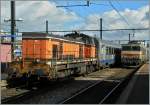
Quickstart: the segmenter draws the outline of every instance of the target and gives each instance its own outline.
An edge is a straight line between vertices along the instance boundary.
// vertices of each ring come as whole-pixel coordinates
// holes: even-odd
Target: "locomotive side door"
[[[53,59],[57,59],[58,57],[58,45],[55,45],[55,43],[52,47],[52,55]]]
[[[83,58],[83,45],[79,45],[79,57],[80,59]]]
[[[59,51],[59,59],[63,60],[63,42],[60,42]]]

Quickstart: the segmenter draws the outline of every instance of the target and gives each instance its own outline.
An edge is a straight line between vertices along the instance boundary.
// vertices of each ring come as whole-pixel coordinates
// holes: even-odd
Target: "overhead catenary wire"
[[[118,10],[112,3],[110,0],[109,1],[110,6],[118,13],[118,14],[130,28],[131,26],[126,19],[125,17],[124,19],[124,15],[123,17],[120,12]]]
[[[124,21],[131,29],[131,26],[125,17],[122,15],[121,14],[116,7],[112,4],[111,0],[109,0],[109,3],[110,5],[118,14]],[[121,6],[118,1],[117,3]],[[134,30],[132,30],[133,32],[134,35]]]
[[[145,31],[150,29],[148,28],[127,28],[129,29],[125,28],[127,29],[104,29],[101,31],[120,31],[118,30],[122,31],[120,30],[127,31],[131,30],[134,31],[132,30],[137,31]],[[82,32],[87,31],[91,31],[95,32],[93,31],[97,32],[95,31],[99,32],[101,30],[97,29],[94,30],[90,29],[82,30],[78,30],[74,29],[75,30],[60,30],[62,31],[58,30],[52,30],[47,32],[73,32],[77,31],[81,32],[82,31]],[[35,33],[42,32],[44,33],[46,31],[36,31],[37,32]],[[24,33],[24,31],[19,31],[21,32],[17,32],[20,33]],[[0,32],[3,33],[11,33],[9,32]],[[31,31],[31,32],[35,32],[35,31]]]
[[[66,7],[82,6],[87,6],[88,4],[88,6],[92,4],[97,5],[111,6],[117,13],[124,21],[130,28],[131,26],[124,16],[122,16],[120,12],[118,10],[112,3],[110,0],[109,0],[109,4],[111,5],[104,4],[100,4],[92,2],[88,0],[87,0],[87,4],[85,5],[73,5],[59,6],[55,6],[58,7],[64,7],[64,8],[69,10],[69,11],[71,10]],[[131,31],[135,32],[132,30],[131,30]],[[103,29],[103,31],[104,31],[104,30]],[[66,32],[66,31],[65,30],[65,32]]]
[[[116,4],[117,2],[121,9],[122,7],[122,6],[118,0],[114,0],[116,1]]]
[[[90,2],[90,4],[97,5],[108,6],[109,6],[111,5],[105,4],[98,3]]]
[[[55,7],[59,7],[57,8],[61,7],[71,7],[84,6],[89,6],[90,3],[89,0],[85,1],[88,2],[86,4],[82,4],[70,5],[60,5]]]
[[[118,4],[121,9],[122,7],[122,6],[118,0],[115,0],[117,4]],[[120,32],[123,34],[127,34],[125,32],[121,30]]]

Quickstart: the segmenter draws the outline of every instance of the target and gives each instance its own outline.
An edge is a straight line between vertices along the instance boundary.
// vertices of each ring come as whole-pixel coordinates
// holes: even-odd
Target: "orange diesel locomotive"
[[[72,75],[75,74],[82,74],[93,71],[97,67],[96,50],[95,44],[88,44],[81,41],[77,41],[66,37],[62,37],[50,34],[44,33],[38,33],[24,32],[22,36],[22,59],[19,66],[18,62],[13,63],[10,67],[13,72],[11,76],[10,76],[12,80],[13,78],[11,77],[18,78],[23,78],[21,77],[28,78],[33,78],[36,80],[41,80],[46,78],[46,79],[50,80],[67,77]]]

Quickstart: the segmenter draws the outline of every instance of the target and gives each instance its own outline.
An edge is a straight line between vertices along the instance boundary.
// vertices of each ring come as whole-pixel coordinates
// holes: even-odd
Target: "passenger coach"
[[[121,57],[121,45],[119,44],[117,44],[113,42],[109,41],[105,41],[99,40],[98,54],[99,62],[99,63],[102,68],[109,67],[115,65],[119,66],[120,65]]]

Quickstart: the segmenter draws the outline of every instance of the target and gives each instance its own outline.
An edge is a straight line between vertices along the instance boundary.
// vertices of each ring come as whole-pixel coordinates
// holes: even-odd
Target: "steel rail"
[[[82,93],[93,87],[102,82],[104,81],[102,80],[100,81],[99,81],[91,85],[86,88],[85,88],[72,96],[61,102],[58,104],[62,104],[73,98]]]
[[[104,97],[104,99],[100,101],[100,103],[99,104],[105,104],[104,102],[108,99],[109,100],[108,98],[113,94],[113,92],[115,92],[122,84],[125,83],[126,81],[129,81],[138,69],[139,70],[142,67],[142,65],[138,65],[137,67],[135,67],[135,70],[133,70],[134,71],[127,75],[124,79],[120,81],[119,84],[117,84],[117,86],[116,86],[112,89],[112,91],[109,92],[107,95]],[[107,104],[107,103],[106,103]]]
[[[25,96],[31,95],[33,92],[34,91],[30,91],[17,95],[3,99],[1,101],[2,104],[7,104],[9,103],[14,104],[11,102],[13,102],[18,99],[23,98]]]
[[[87,91],[93,87],[99,84],[104,81],[109,81],[117,83],[116,85],[112,87],[112,88],[108,93],[104,94],[104,98],[100,99],[100,100],[99,104],[103,104],[105,100],[106,101],[110,99],[108,98],[112,98],[110,97],[118,88],[119,90],[119,87],[123,86],[126,81],[128,81],[128,79],[130,79],[138,69],[140,66],[139,66],[134,69],[136,70],[134,70],[123,79],[121,80],[108,80],[110,79],[106,80],[101,80],[101,81],[96,83],[92,85],[87,88],[86,88],[72,96],[65,100],[60,103],[61,104],[67,103],[67,101],[70,102],[68,101],[72,101],[70,100],[78,96],[79,95],[80,95]]]
[[[115,90],[120,86],[123,81],[122,81],[118,83],[106,96],[101,100],[99,104],[102,104],[114,91]]]

